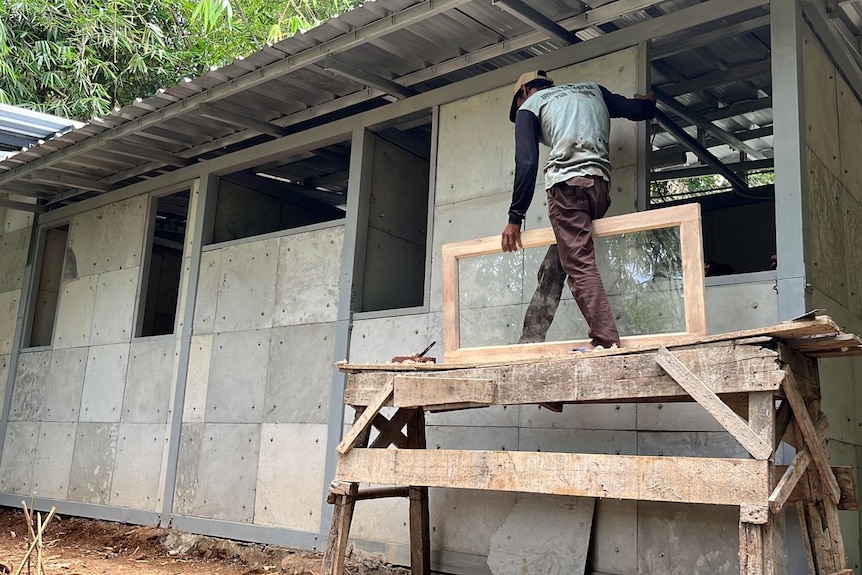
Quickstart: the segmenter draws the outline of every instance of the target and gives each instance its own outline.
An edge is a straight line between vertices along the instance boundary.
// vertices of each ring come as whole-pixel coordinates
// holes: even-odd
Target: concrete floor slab
[[[159,486],[163,453],[167,447],[167,425],[161,424],[120,423],[119,427],[115,467],[112,479],[110,505],[158,512],[161,508],[161,497]]]
[[[735,439],[726,432],[638,432],[637,437],[637,455],[660,456],[696,457],[722,457],[749,458],[748,452],[737,443]]]
[[[15,378],[11,408],[9,417],[10,421],[37,421],[41,419],[52,353],[51,351],[20,353]]]
[[[585,572],[591,532],[595,499],[529,494],[520,494],[517,502],[507,519],[493,535],[488,560],[493,575],[519,575],[526,572],[539,575],[566,575]]]
[[[557,413],[537,405],[521,406],[519,426],[523,428],[618,430],[634,430],[639,422],[636,418],[636,404],[597,404],[595,405],[564,405],[562,413]]]
[[[213,338],[210,374],[206,402],[206,410],[205,421],[210,422],[242,422],[257,423],[263,421],[265,410],[265,396],[270,343],[270,330],[255,330],[230,333],[217,333]]]
[[[8,424],[0,464],[0,491],[13,494],[30,495],[33,468],[38,441],[40,424],[36,422],[29,422],[13,421]]]
[[[327,424],[315,425],[279,424],[262,424],[260,454],[255,499],[254,524],[271,525],[302,531],[318,532],[320,528],[320,503],[323,497],[324,473],[326,450]]]
[[[53,344],[55,349],[88,346],[90,341],[90,335],[98,283],[98,275],[89,275],[63,283],[59,300],[55,326]]]
[[[193,329],[194,334],[204,334],[213,332],[217,308],[218,293],[221,276],[221,263],[224,249],[202,252],[195,304],[195,309]]]
[[[125,343],[131,340],[134,328],[134,315],[136,303],[137,287],[139,271],[138,266],[125,269],[103,273],[99,277],[93,314],[90,341],[90,345],[102,345],[116,343]]]
[[[255,490],[257,481],[261,428],[261,424],[210,423],[205,425],[201,443],[201,452],[195,496],[193,514],[200,517],[242,522],[252,522],[255,505]]]
[[[427,355],[440,359],[443,348],[442,339],[428,339],[427,330],[428,317],[424,314],[410,314],[383,318],[354,320],[351,336],[349,358],[351,363],[383,363],[398,355],[408,355],[420,352],[433,341],[438,341]]]
[[[0,292],[5,292],[22,289],[23,281],[29,246],[30,229],[22,229],[0,235]]]
[[[88,352],[87,348],[55,349],[52,354],[41,416],[42,421],[77,421],[79,416]]]
[[[469,450],[514,451],[518,449],[518,429],[514,427],[508,428],[495,427],[491,428],[486,427],[428,426],[427,431],[427,441],[428,449],[465,449]]]
[[[285,236],[280,239],[276,293],[276,302],[273,319],[273,326],[331,322],[336,321],[344,237],[344,226],[336,226],[310,232]]]
[[[222,255],[217,308],[218,312],[214,324],[215,332],[224,332],[267,328],[272,326],[273,305],[276,281],[279,239],[268,240],[248,243],[225,248]]]
[[[518,451],[534,451],[568,453],[614,454],[630,455],[637,454],[637,433],[632,431],[588,430],[548,429],[521,429]]]
[[[640,501],[638,505],[638,530],[637,541],[638,559],[637,572],[655,575],[735,575],[739,573],[738,547],[739,543],[738,526],[739,512],[737,507],[696,505]]]
[[[93,422],[120,422],[130,347],[129,343],[90,347],[89,349],[81,402],[80,421]]]
[[[76,435],[77,422],[43,422],[40,427],[38,444],[34,461],[31,490],[37,493],[39,497],[66,499],[67,495]]]
[[[183,410],[183,423],[203,422],[205,418],[207,389],[209,382],[213,338],[212,334],[192,336],[191,340],[188,372],[186,382],[186,389]]]
[[[177,477],[174,494],[174,506],[172,511],[178,514],[189,515],[194,512],[195,495],[197,490],[204,424],[200,423],[184,423],[181,429],[180,444],[177,468]]]
[[[107,505],[110,499],[112,477],[114,469],[119,425],[111,423],[92,423],[78,422],[77,431],[69,483],[69,499],[74,501]]]
[[[17,315],[21,290],[11,291],[0,293],[0,355],[11,354],[12,350],[15,329],[17,321]]]
[[[173,384],[173,369],[176,351],[176,341],[171,338],[148,341],[137,341],[131,344],[130,349],[121,421],[125,423],[167,423],[170,395]]]
[[[271,333],[268,367],[266,375],[265,408],[264,421],[268,423],[327,423],[334,361],[335,323],[306,325],[274,328]]]

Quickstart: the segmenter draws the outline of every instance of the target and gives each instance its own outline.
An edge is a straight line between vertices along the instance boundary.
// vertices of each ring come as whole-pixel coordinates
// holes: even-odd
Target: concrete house
[[[847,331],[862,334],[862,0],[810,0],[376,0],[278,44],[146,98],[0,161],[0,504],[14,506],[34,492],[39,509],[56,505],[58,513],[172,527],[202,534],[305,548],[322,548],[333,512],[324,499],[335,468],[335,447],[352,415],[341,402],[345,376],[332,367],[335,361],[376,362],[421,350],[442,337],[441,245],[501,233],[511,195],[514,142],[508,115],[512,82],[524,71],[543,68],[558,82],[591,80],[625,96],[658,89],[661,107],[694,143],[655,124],[613,121],[612,215],[641,211],[675,202],[701,202],[706,259],[732,265],[734,274],[707,278],[706,305],[711,334],[769,325],[821,307]],[[530,406],[428,414],[428,446],[658,455],[745,454],[732,438],[695,405],[628,404],[571,407],[558,414]],[[592,524],[589,572],[601,574],[738,573],[736,509],[600,499]],[[487,573],[492,539],[505,527],[525,549],[532,540],[559,536],[570,506],[564,498],[438,489],[430,493],[434,569],[454,573]],[[862,359],[821,360],[820,371],[833,463],[858,467],[862,459]],[[407,563],[407,505],[390,500],[362,502],[350,533],[358,545]],[[481,307],[489,311],[472,327],[477,338],[515,343],[530,291],[486,282]],[[657,196],[650,184],[718,173],[740,179],[736,189]],[[806,573],[793,515],[786,516],[781,573]],[[860,568],[860,515],[841,512],[849,565]],[[540,179],[525,227],[547,227]],[[775,171],[760,187],[749,174]]]

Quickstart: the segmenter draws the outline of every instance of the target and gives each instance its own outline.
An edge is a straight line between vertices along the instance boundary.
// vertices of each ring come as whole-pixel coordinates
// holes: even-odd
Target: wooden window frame
[[[681,258],[683,281],[685,317],[685,332],[679,332],[621,337],[621,347],[654,346],[665,345],[682,336],[701,336],[707,333],[705,307],[704,266],[700,204],[692,203],[683,205],[599,219],[593,222],[593,237],[603,237],[650,230],[678,227],[680,231]],[[502,252],[500,235],[442,245],[443,286],[443,334],[445,362],[478,363],[534,359],[567,352],[590,340],[579,340],[462,348],[460,338],[459,259]],[[546,246],[557,242],[550,227],[522,232],[521,238],[524,249]]]

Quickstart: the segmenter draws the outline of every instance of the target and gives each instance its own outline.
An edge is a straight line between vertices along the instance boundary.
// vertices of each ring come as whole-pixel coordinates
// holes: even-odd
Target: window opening
[[[56,313],[60,287],[62,281],[69,231],[68,224],[45,231],[43,238],[37,287],[29,338],[25,345],[29,347],[48,346],[52,344]]]

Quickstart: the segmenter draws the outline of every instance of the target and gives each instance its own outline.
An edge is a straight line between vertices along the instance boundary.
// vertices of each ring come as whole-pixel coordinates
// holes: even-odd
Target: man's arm
[[[602,86],[599,86],[601,90],[606,104],[611,117],[620,117],[635,121],[645,120],[654,118],[655,114],[655,103],[656,99],[655,95],[651,93],[646,95],[636,95],[631,99],[622,96],[611,92]]]
[[[512,200],[508,214],[508,224],[504,230],[502,237],[502,245],[503,251],[515,251],[521,247],[520,236],[520,226],[531,203],[533,197],[537,176],[539,157],[538,145],[540,134],[540,126],[537,117],[531,112],[524,110],[519,110],[516,115],[515,130],[515,173]]]

